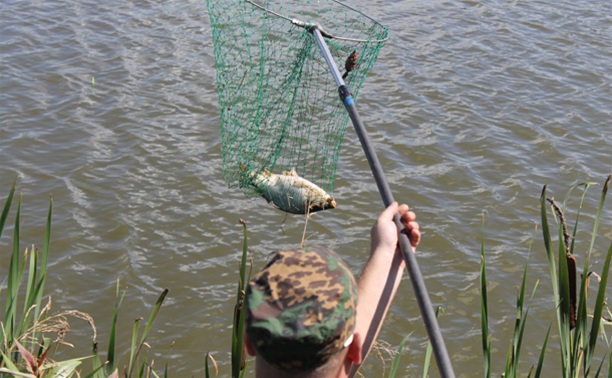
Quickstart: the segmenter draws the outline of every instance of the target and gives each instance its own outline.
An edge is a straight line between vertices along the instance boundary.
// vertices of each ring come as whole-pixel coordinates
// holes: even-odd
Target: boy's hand
[[[419,244],[421,236],[418,223],[416,221],[416,214],[409,210],[409,206],[405,204],[399,205],[396,201],[383,211],[371,229],[371,239],[372,243],[371,248],[372,253],[379,249],[385,250],[394,253],[398,244],[398,232],[397,227],[393,219],[394,215],[399,212],[401,220],[409,237],[410,242],[414,250]]]

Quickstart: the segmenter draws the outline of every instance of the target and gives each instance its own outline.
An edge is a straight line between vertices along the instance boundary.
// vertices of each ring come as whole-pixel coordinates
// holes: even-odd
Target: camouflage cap
[[[357,287],[354,277],[343,261],[332,251],[319,247],[307,250],[291,250],[277,252],[263,270],[255,276],[248,286],[245,300],[246,316],[246,330],[257,353],[269,363],[284,370],[304,370],[313,369],[327,362],[329,358],[341,350],[353,334],[355,323],[355,313],[357,302]]]

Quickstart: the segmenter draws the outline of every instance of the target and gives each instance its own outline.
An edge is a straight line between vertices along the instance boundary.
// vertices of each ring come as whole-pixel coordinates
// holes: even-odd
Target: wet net
[[[299,175],[329,192],[333,191],[337,162],[349,118],[339,98],[336,84],[311,31],[311,25],[318,24],[336,64],[345,75],[344,80],[356,99],[369,70],[388,36],[388,29],[366,15],[347,5],[333,0],[289,1],[207,0],[213,35],[220,115],[223,178],[229,186],[241,187],[247,196],[262,195],[261,182],[254,183],[252,172],[268,171],[275,173],[294,170]],[[354,52],[359,56],[357,60],[346,59]]]

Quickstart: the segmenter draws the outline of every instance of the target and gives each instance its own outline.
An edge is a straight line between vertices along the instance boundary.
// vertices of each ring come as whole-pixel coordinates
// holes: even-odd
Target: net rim
[[[288,17],[265,7],[252,0],[244,0],[244,2],[248,3],[257,8],[273,15],[286,20],[297,26],[302,27],[309,31],[316,27],[325,38],[363,43],[381,43],[386,42],[389,38],[388,34],[382,39],[362,39],[337,36],[331,34],[325,31],[321,24],[315,23],[310,23],[293,18]],[[384,29],[388,28],[381,24],[377,20],[349,5],[338,0],[330,0],[333,2],[353,11],[358,13],[362,16],[367,18],[372,21],[376,25],[378,25]]]

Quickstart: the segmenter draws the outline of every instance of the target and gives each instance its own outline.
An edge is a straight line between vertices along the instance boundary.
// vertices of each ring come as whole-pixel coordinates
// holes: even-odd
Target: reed
[[[50,199],[46,222],[42,250],[33,246],[20,254],[21,194],[15,195],[16,183],[12,184],[0,217],[0,239],[3,234],[10,210],[16,197],[16,209],[5,292],[0,292],[6,299],[4,314],[0,319],[0,376],[33,377],[133,378],[161,377],[153,368],[154,361],[148,357],[147,337],[168,293],[167,289],[162,291],[142,329],[142,318],[135,319],[130,336],[130,350],[123,363],[116,351],[119,310],[126,294],[117,280],[116,298],[106,355],[103,359],[98,352],[95,323],[90,315],[74,310],[50,314],[51,300],[43,296],[47,276],[53,203]],[[600,272],[591,262],[595,241],[600,234],[599,227],[609,186],[612,179],[612,174],[605,181],[597,209],[589,245],[584,247],[577,239],[583,202],[592,183],[583,183],[571,187],[561,205],[552,198],[547,198],[545,186],[540,199],[542,236],[552,284],[552,291],[561,357],[560,376],[565,378],[602,377],[605,362],[609,366],[607,377],[612,378],[612,341],[603,329],[612,325],[612,314],[606,304],[605,291],[607,286],[612,255],[612,242],[607,251]],[[243,247],[238,280],[231,345],[232,378],[244,377],[246,370],[246,357],[243,342],[245,314],[242,307],[251,272],[252,260],[247,268],[248,249],[247,226],[245,221],[241,220],[243,228]],[[528,261],[523,270],[521,282],[516,298],[514,331],[509,344],[503,377],[519,377],[519,364],[529,312],[529,305],[535,297],[538,281],[529,292],[527,285]],[[74,318],[84,320],[92,327],[92,352],[82,357],[57,362],[53,358],[63,344],[49,336],[58,335],[68,329],[68,320]],[[481,298],[481,321],[484,376],[491,377],[491,335],[489,331],[489,309],[487,299],[486,255],[483,235],[481,246],[480,282]],[[531,377],[550,376],[550,372],[542,373],[553,320],[542,345],[537,365],[530,366],[526,376]],[[571,194],[578,188],[583,189],[574,223],[570,229],[567,223]],[[396,375],[402,350],[409,339],[409,333],[400,345],[392,366],[390,378]],[[592,277],[598,280],[596,299],[587,300]],[[213,363],[218,376],[218,367],[214,358],[207,353],[205,363],[205,376],[209,376],[209,360]],[[424,362],[423,376],[427,375],[431,357],[429,345]],[[599,336],[608,348],[602,353],[596,354]],[[549,205],[553,220],[557,226],[556,239],[551,231]],[[584,262],[581,276],[577,275],[576,263],[581,258]],[[92,368],[86,369],[82,363],[88,359]],[[162,376],[168,377],[168,369],[166,365]],[[583,256],[577,256],[574,251],[585,251]],[[602,361],[594,364],[596,355]]]
[[[243,247],[240,266],[238,288],[237,286],[236,303],[234,313],[234,326],[232,332],[232,377],[237,378],[244,377],[246,370],[246,351],[243,340],[245,323],[245,316],[246,312],[243,308],[245,296],[249,280],[251,275],[252,261],[250,262],[248,272],[246,265],[248,253],[248,239],[247,224],[245,220],[240,219],[243,229]]]
[[[6,303],[4,316],[0,322],[0,372],[15,371],[19,362],[23,363],[31,373],[35,374],[44,369],[43,365],[51,349],[50,339],[44,338],[41,329],[54,329],[60,325],[65,318],[60,317],[48,318],[50,302],[43,306],[42,299],[47,273],[47,266],[53,204],[52,199],[50,202],[44,236],[43,249],[39,250],[33,246],[25,251],[22,259],[20,253],[20,225],[22,197],[19,193],[14,226],[12,249],[6,286]],[[15,181],[10,190],[0,218],[0,237],[1,239],[15,193],[16,183]],[[25,295],[19,296],[20,290],[25,280]],[[56,369],[67,369],[68,362],[64,365],[55,365]],[[20,299],[24,303],[20,306]],[[28,267],[26,276],[26,266]]]
[[[605,255],[605,260],[599,274],[594,269],[590,262],[594,244],[599,235],[599,226],[612,174],[605,180],[597,209],[589,247],[577,246],[577,232],[579,228],[581,211],[587,191],[595,183],[581,183],[570,188],[561,207],[552,197],[548,199],[545,185],[540,200],[542,236],[551,279],[554,302],[561,360],[560,376],[564,378],[593,377],[602,377],[602,370],[605,360],[609,363],[608,378],[612,373],[612,348],[604,328],[612,324],[603,317],[605,311],[610,316],[610,310],[606,307],[605,296],[612,255],[612,242]],[[528,263],[526,263],[516,301],[516,314],[514,330],[506,360],[504,377],[517,377],[519,373],[518,367],[521,351],[523,347],[522,341],[528,317],[529,305],[525,298]],[[491,341],[488,327],[489,317],[487,299],[487,285],[484,240],[481,246],[481,270],[480,268],[482,345],[484,360],[484,376],[488,378],[491,374]],[[579,202],[577,215],[570,233],[567,224],[568,205],[572,192],[578,188],[582,188],[583,192]],[[541,377],[551,328],[550,326],[544,339],[537,365],[529,368],[528,377]],[[591,276],[599,280],[598,291],[594,302],[589,310],[587,298]],[[597,346],[597,340],[600,334],[608,349],[603,355],[599,364],[594,367],[593,362]],[[557,227],[557,241],[555,246],[549,222],[548,206],[552,208],[552,215]],[[584,260],[582,274],[579,280],[576,266],[577,258]],[[537,281],[532,290],[529,302],[534,298],[537,285]],[[585,250],[584,256],[576,256],[575,250]]]
[[[243,245],[241,258],[236,296],[236,300],[233,315],[233,323],[231,341],[231,374],[232,378],[241,378],[245,376],[247,362],[246,357],[246,349],[244,344],[245,320],[245,312],[243,308],[245,296],[252,269],[253,262],[251,258],[247,271],[248,245],[248,238],[247,223],[242,217],[239,221],[243,228]],[[209,366],[209,359],[213,363],[215,370],[215,376],[218,376],[219,372],[217,363],[213,356],[208,351],[205,361],[205,378],[211,377]]]
[[[132,343],[126,365],[121,363],[116,354],[118,309],[125,295],[125,291],[120,293],[118,280],[117,285],[115,310],[111,323],[111,331],[106,359],[102,360],[98,352],[97,333],[93,318],[88,314],[74,310],[64,311],[51,315],[51,299],[42,300],[47,275],[53,203],[51,198],[47,217],[42,251],[34,246],[20,254],[20,234],[22,197],[20,193],[17,197],[17,204],[13,234],[13,238],[5,293],[0,292],[6,299],[4,316],[0,320],[0,376],[36,378],[41,377],[126,378],[160,377],[152,368],[153,362],[143,350],[149,332],[167,294],[167,289],[162,291],[141,333],[140,328],[141,318],[135,320],[131,336]],[[81,357],[56,362],[53,357],[66,344],[62,341],[69,328],[69,319],[84,319],[92,328],[93,353],[88,353]],[[0,217],[0,237],[1,239],[15,195],[16,182],[12,184]],[[92,368],[88,371],[83,366],[85,360],[92,360]],[[56,335],[53,341],[51,335]]]
[[[405,346],[414,332],[414,331],[406,335],[397,348],[392,363],[390,372],[387,378],[395,378],[398,371],[400,358],[405,347]],[[428,377],[429,369],[431,364],[431,360],[433,353],[433,346],[430,340],[427,345],[426,351],[424,359],[422,377],[424,378]],[[444,310],[441,306],[437,306],[435,312],[436,319],[441,311],[444,312]]]

